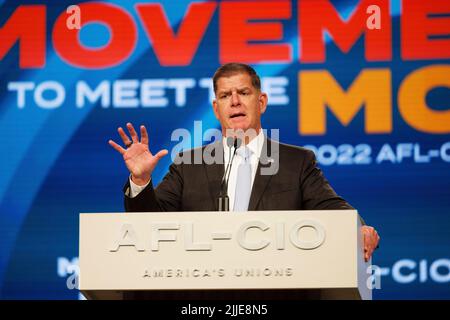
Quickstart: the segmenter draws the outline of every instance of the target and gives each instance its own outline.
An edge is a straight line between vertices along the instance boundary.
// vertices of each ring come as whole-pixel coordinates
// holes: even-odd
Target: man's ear
[[[218,105],[216,99],[214,99],[212,103],[213,111],[214,113],[216,118],[219,119],[218,110]]]
[[[261,92],[259,97],[259,101],[260,113],[263,114],[266,110],[268,102],[268,95],[266,93],[262,92]]]

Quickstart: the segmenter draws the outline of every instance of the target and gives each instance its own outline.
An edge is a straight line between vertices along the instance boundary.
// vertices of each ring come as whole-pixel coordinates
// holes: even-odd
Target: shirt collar
[[[246,145],[252,152],[252,154],[257,156],[258,160],[260,157],[261,151],[263,146],[265,137],[263,131],[263,129],[261,129],[258,135],[253,139]],[[228,159],[228,156],[231,148],[227,145],[227,141],[225,136],[224,138],[223,136],[222,141],[224,147],[225,159]]]

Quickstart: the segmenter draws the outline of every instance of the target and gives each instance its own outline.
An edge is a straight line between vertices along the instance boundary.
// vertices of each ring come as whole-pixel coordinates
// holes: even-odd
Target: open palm
[[[122,155],[126,165],[132,176],[132,181],[139,185],[145,185],[150,179],[151,175],[159,160],[169,152],[164,149],[153,155],[149,149],[149,144],[147,131],[144,126],[140,126],[141,140],[139,142],[139,138],[134,128],[131,123],[127,123],[127,128],[130,134],[131,140],[121,127],[118,128],[118,132],[121,137],[126,149],[110,139],[109,144]]]

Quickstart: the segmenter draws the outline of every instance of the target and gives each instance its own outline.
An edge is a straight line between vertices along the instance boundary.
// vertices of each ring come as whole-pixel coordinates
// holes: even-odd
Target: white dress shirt
[[[253,185],[255,178],[261,152],[264,142],[264,136],[262,128],[258,135],[247,144],[247,147],[251,150],[251,154],[250,161],[252,172],[252,178],[251,185]],[[232,164],[228,182],[228,189],[227,189],[229,200],[230,211],[233,211],[234,206],[235,194],[237,179],[237,173],[239,165],[243,159],[237,154],[236,154]],[[129,179],[130,185],[130,197],[132,198],[136,196],[149,184],[151,179],[147,184],[143,186],[136,185],[131,179],[131,174]],[[225,171],[227,166],[230,158],[230,153],[234,152],[234,148],[228,146],[226,141],[226,137],[223,137],[224,157],[224,169]],[[243,149],[243,146],[239,147]]]
[[[258,135],[247,144],[247,146],[251,151],[250,161],[252,177],[251,184],[253,186],[259,161],[260,156],[264,141],[264,135],[262,129],[261,129]],[[229,199],[229,203],[230,211],[234,210],[235,193],[237,180],[237,174],[239,166],[243,160],[242,157],[236,154],[232,164],[228,182],[228,188],[227,190]],[[223,139],[224,151],[225,167],[224,171],[228,164],[229,157],[231,152],[234,152],[234,147],[228,147],[225,136]],[[241,146],[238,148],[242,148],[245,146]]]

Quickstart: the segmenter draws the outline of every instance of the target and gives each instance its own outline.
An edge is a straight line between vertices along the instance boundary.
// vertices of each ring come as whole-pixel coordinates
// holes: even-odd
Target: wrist
[[[133,182],[135,184],[139,186],[144,186],[148,184],[150,180],[150,176],[144,177],[136,177],[132,175],[131,174],[131,179]]]

